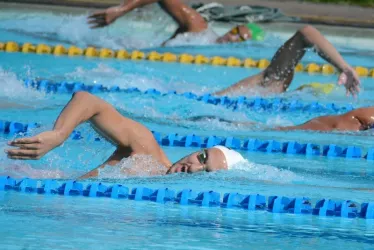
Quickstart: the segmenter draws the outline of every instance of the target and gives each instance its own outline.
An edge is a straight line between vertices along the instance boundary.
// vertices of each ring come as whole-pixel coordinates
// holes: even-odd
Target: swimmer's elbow
[[[313,32],[317,31],[317,29],[310,25],[306,25],[304,26],[297,31],[301,33],[304,35],[309,34]]]
[[[300,28],[296,34],[299,34],[303,38],[306,47],[310,47],[314,45],[313,44],[310,40],[310,38],[317,36],[315,35],[320,33],[319,32],[317,29],[310,25],[305,25],[304,27]]]
[[[81,100],[91,98],[93,95],[88,92],[84,91],[76,91],[78,92],[74,92],[72,96],[73,96],[74,99],[78,99]]]
[[[77,101],[79,103],[77,104],[83,105],[88,108],[95,114],[97,114],[108,106],[111,106],[103,100],[95,96],[88,92],[84,91],[78,91],[73,94],[73,100]]]

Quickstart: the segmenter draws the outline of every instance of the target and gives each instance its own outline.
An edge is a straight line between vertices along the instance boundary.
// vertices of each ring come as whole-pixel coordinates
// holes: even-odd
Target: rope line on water
[[[234,137],[207,136],[207,137],[198,136],[194,134],[182,135],[176,133],[172,133],[165,135],[155,131],[152,131],[154,137],[160,146],[179,147],[202,148],[208,148],[220,145],[239,150],[250,152],[259,152],[271,154],[300,155],[317,157],[319,156],[331,158],[360,159],[365,159],[369,161],[374,161],[374,147],[368,149],[366,155],[363,155],[363,151],[360,147],[354,146],[341,146],[333,144],[326,145],[322,145],[311,142],[301,142],[291,141],[281,142],[274,140],[262,140],[250,138],[244,140]],[[28,134],[34,129],[41,126],[35,123],[24,124],[12,121],[0,121],[0,133],[10,135],[23,135]],[[84,140],[89,142],[93,141],[100,142],[102,139],[95,137],[93,133],[89,133],[85,136],[79,131],[74,130],[70,137],[73,140]]]
[[[25,193],[35,193],[47,195],[57,194],[67,196],[104,197],[108,197],[116,199],[125,199],[137,201],[149,201],[162,204],[171,203],[187,206],[218,207],[229,209],[262,210],[274,213],[288,213],[301,215],[332,216],[346,218],[353,218],[374,219],[374,202],[367,202],[360,204],[350,200],[336,201],[329,199],[319,199],[313,208],[311,200],[307,197],[299,197],[269,196],[266,203],[266,197],[259,194],[251,194],[225,193],[221,201],[221,194],[215,191],[195,192],[190,189],[185,189],[178,192],[168,188],[154,189],[143,187],[135,187],[129,193],[129,188],[119,184],[115,184],[111,186],[107,186],[103,183],[93,182],[84,187],[82,183],[72,180],[64,182],[61,184],[55,180],[46,180],[42,182],[37,180],[26,178],[17,180],[7,176],[0,176],[0,190],[13,190]]]
[[[0,51],[42,54],[51,54],[57,56],[67,55],[71,57],[78,56],[105,58],[114,58],[124,60],[141,60],[156,61],[170,63],[178,63],[202,65],[227,66],[232,67],[258,68],[263,69],[269,66],[270,62],[268,59],[261,59],[257,60],[249,58],[243,60],[232,56],[227,58],[218,56],[208,57],[200,54],[198,55],[192,55],[187,53],[177,54],[168,52],[164,53],[160,53],[153,51],[148,53],[137,50],[132,51],[120,50],[113,50],[106,48],[99,49],[94,47],[81,48],[74,46],[67,48],[61,45],[51,46],[44,44],[39,44],[35,45],[30,43],[19,44],[13,41],[6,42],[0,42]],[[311,74],[326,74],[328,75],[338,73],[331,64],[324,64],[310,63],[306,65],[299,63],[294,70],[297,72],[305,72]],[[356,66],[355,69],[359,76],[368,77],[374,77],[374,68],[370,67]]]
[[[57,93],[61,94],[68,93],[73,93],[79,91],[86,91],[92,93],[114,93],[118,92],[131,93],[136,93],[153,96],[160,96],[175,95],[184,97],[188,99],[200,101],[209,104],[223,106],[234,111],[247,108],[248,109],[259,111],[269,111],[284,112],[301,111],[313,113],[319,113],[323,112],[332,113],[338,113],[350,111],[355,108],[349,104],[340,106],[334,103],[329,103],[325,105],[318,102],[305,103],[301,100],[297,99],[290,101],[284,98],[278,98],[266,99],[258,97],[249,99],[243,96],[236,98],[231,98],[227,96],[217,97],[210,95],[212,94],[197,95],[191,92],[187,92],[178,94],[177,91],[169,91],[166,93],[162,93],[155,89],[149,89],[143,92],[137,88],[128,88],[122,89],[117,86],[108,87],[98,84],[92,85],[88,85],[78,82],[74,83],[60,82],[59,83],[46,80],[35,80],[29,79],[24,81],[25,86],[48,93]]]

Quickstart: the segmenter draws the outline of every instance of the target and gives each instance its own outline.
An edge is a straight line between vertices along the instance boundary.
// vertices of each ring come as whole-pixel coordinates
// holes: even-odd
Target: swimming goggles
[[[246,40],[240,33],[239,26],[237,26],[232,29],[231,30],[229,33],[233,35],[235,35],[239,37],[239,41],[246,41]]]
[[[199,163],[202,164],[203,168],[203,171],[206,171],[206,165],[208,158],[207,149],[203,149],[197,156]]]

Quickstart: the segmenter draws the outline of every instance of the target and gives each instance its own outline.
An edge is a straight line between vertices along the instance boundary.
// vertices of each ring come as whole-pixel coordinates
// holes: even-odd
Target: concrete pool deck
[[[186,0],[187,3],[194,3],[201,2],[206,3],[215,2],[222,3],[226,5],[256,5],[274,8],[278,8],[287,16],[300,18],[304,22],[316,24],[324,24],[346,26],[354,26],[359,27],[374,28],[374,8],[368,8],[339,4],[341,5],[329,4],[320,4],[305,2],[298,0]],[[59,5],[92,8],[104,8],[121,3],[124,0],[40,0],[0,0],[0,2],[13,3],[17,2],[21,3],[38,4]]]

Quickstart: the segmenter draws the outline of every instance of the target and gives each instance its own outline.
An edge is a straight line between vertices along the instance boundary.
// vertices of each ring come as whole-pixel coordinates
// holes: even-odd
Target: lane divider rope
[[[234,137],[224,137],[212,136],[202,137],[194,134],[184,135],[180,135],[175,133],[171,133],[165,136],[158,132],[152,131],[154,137],[160,146],[179,147],[208,148],[220,145],[228,147],[233,149],[251,152],[259,152],[271,154],[280,153],[278,154],[293,155],[303,155],[309,157],[313,156],[316,157],[321,156],[331,158],[360,159],[364,158],[369,161],[374,161],[374,147],[368,149],[366,155],[363,155],[363,151],[360,147],[354,146],[341,146],[333,144],[326,145],[322,145],[314,143],[310,143],[291,141],[281,142],[274,140],[261,140],[251,138],[244,140]],[[0,133],[11,135],[25,135],[29,133],[34,129],[41,126],[35,123],[24,124],[12,121],[0,121]],[[70,136],[70,139],[75,140],[95,141],[100,142],[102,139],[95,137],[93,133],[88,133],[87,135],[83,135],[80,131],[74,130]]]
[[[119,184],[115,184],[109,187],[103,183],[93,182],[85,186],[81,183],[73,180],[67,181],[61,184],[55,180],[46,180],[42,182],[37,180],[26,178],[17,180],[7,176],[0,176],[0,190],[13,190],[25,193],[35,193],[47,195],[57,194],[67,196],[104,197],[108,197],[116,199],[125,199],[137,201],[149,201],[162,204],[171,203],[187,206],[216,207],[220,207],[228,209],[242,209],[251,211],[258,210],[262,210],[274,213],[288,213],[302,215],[331,216],[346,218],[353,218],[374,219],[374,202],[365,202],[360,204],[351,200],[336,201],[329,199],[319,199],[313,208],[311,200],[307,197],[299,197],[269,196],[266,203],[266,197],[259,194],[250,194],[228,193],[224,194],[222,200],[220,192],[210,191],[206,191],[197,193],[190,189],[185,189],[178,192],[168,188],[152,189],[144,187],[134,187],[129,193],[129,188]]]
[[[247,108],[248,109],[259,111],[270,111],[285,112],[300,111],[314,113],[319,113],[323,112],[328,113],[339,113],[351,111],[355,108],[349,104],[340,106],[334,103],[329,103],[325,105],[318,102],[306,103],[298,99],[290,101],[284,98],[278,98],[266,99],[258,97],[249,99],[243,96],[236,98],[230,98],[227,96],[217,97],[210,94],[198,95],[191,92],[187,92],[178,94],[176,91],[169,91],[166,93],[162,93],[158,90],[154,89],[149,89],[143,92],[137,88],[128,88],[122,89],[117,86],[105,87],[99,84],[91,85],[86,85],[82,83],[53,82],[48,80],[35,80],[29,79],[24,81],[25,86],[31,88],[48,93],[57,93],[61,94],[66,93],[73,93],[79,91],[86,91],[94,94],[97,93],[105,93],[109,92],[113,93],[117,92],[132,93],[137,93],[147,95],[159,96],[176,95],[214,105],[221,105],[227,108],[235,111]]]
[[[94,47],[81,48],[74,46],[67,48],[61,45],[51,46],[44,44],[39,44],[35,45],[30,43],[19,44],[13,41],[6,42],[0,42],[0,51],[9,52],[34,53],[39,54],[52,54],[56,56],[66,55],[71,57],[78,56],[106,58],[114,58],[124,60],[143,60],[180,63],[189,64],[204,65],[225,66],[234,67],[257,68],[264,69],[270,65],[270,61],[266,59],[262,59],[256,60],[249,58],[243,60],[235,57],[229,57],[225,58],[219,56],[207,57],[203,55],[193,55],[185,53],[181,54],[176,54],[168,52],[164,53],[160,53],[153,51],[148,53],[137,50],[131,52],[124,50],[113,50],[106,48],[99,49]],[[305,72],[311,74],[333,74],[338,73],[331,64],[324,64],[310,63],[306,65],[299,63],[294,70],[297,72]],[[359,76],[366,77],[374,77],[374,68],[360,66],[356,66],[355,69]]]

